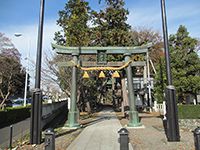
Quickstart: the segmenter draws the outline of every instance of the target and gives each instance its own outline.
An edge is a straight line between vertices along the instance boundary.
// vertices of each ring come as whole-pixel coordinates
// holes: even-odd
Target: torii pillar
[[[80,126],[77,119],[78,119],[79,111],[78,113],[76,102],[77,104],[77,68],[76,66],[78,63],[79,54],[77,53],[72,53],[73,62],[75,63],[72,69],[72,78],[71,91],[70,108],[68,115],[68,120],[66,124],[65,123],[65,127],[74,128],[76,128]]]
[[[129,121],[128,126],[131,127],[137,127],[142,125],[139,121],[138,113],[136,109],[135,100],[134,94],[133,79],[132,68],[130,64],[129,64],[127,68],[126,67],[127,81],[128,90],[129,104],[129,109],[130,107],[129,114]],[[126,62],[130,61],[131,57],[131,54],[130,53],[126,53],[125,56],[125,62]]]

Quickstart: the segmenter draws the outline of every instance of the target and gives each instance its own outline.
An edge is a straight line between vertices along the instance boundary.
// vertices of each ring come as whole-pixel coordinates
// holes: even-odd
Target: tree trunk
[[[90,115],[91,111],[91,107],[89,101],[87,101],[86,103],[87,109],[87,111]]]
[[[4,107],[3,106],[5,102],[10,94],[10,92],[7,93],[5,97],[3,96],[2,96],[3,94],[1,90],[0,89],[1,93],[0,91],[1,95],[3,98],[3,100],[0,104],[0,109]]]

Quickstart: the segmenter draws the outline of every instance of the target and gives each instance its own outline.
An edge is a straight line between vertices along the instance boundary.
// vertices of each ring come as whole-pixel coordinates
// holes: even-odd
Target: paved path
[[[13,124],[13,141],[17,139],[19,139],[29,132],[30,128],[30,118],[27,119],[22,121],[15,124]],[[8,147],[9,145],[10,128],[9,126],[1,129],[0,130],[0,149],[3,148]]]
[[[118,131],[121,127],[121,125],[115,114],[115,112],[111,109],[107,108],[99,113],[98,121],[86,127],[81,133],[70,145],[67,149],[68,150],[119,150],[118,135]],[[132,147],[131,144],[129,149],[132,150]]]

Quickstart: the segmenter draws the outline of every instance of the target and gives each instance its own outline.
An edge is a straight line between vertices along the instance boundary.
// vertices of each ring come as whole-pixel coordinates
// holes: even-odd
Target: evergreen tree
[[[159,59],[159,63],[156,64],[156,67],[157,73],[155,77],[154,89],[155,93],[156,100],[160,103],[163,102],[164,98],[164,90],[166,86],[167,81],[165,67],[165,60],[164,56],[161,56]]]
[[[57,20],[57,24],[62,27],[62,31],[56,32],[55,35],[55,40],[60,44],[64,44],[67,46],[87,46],[89,42],[89,31],[88,22],[90,18],[89,11],[90,11],[90,7],[88,6],[88,2],[86,2],[83,0],[69,0],[66,4],[64,10],[60,11],[59,12],[59,19]],[[64,39],[64,43],[63,41]]]
[[[127,19],[127,15],[130,13],[124,7],[125,4],[123,0],[106,0],[106,6],[105,10],[100,10],[100,12],[97,12],[93,11],[93,25],[94,27],[92,31],[93,32],[92,37],[92,41],[91,45],[110,46],[126,46],[130,45],[130,29],[131,29],[130,25],[126,23]]]
[[[88,2],[87,2],[83,0],[69,0],[66,4],[64,10],[60,11],[59,14],[58,25],[62,27],[62,31],[57,32],[56,31],[54,40],[58,43],[57,44],[68,46],[88,46],[90,42],[90,33],[89,22],[91,18],[90,17],[90,8]],[[95,88],[90,88],[95,86],[96,85],[93,80],[91,81],[82,80],[82,74],[78,73],[79,77],[78,78],[78,102],[78,106],[80,110],[84,110],[85,104],[86,103],[87,103],[88,111],[91,111],[90,107],[89,109],[88,101],[91,105],[95,99],[88,96],[82,95],[86,89],[89,96],[92,92],[94,96],[95,94]],[[66,68],[61,68],[57,67],[59,68],[55,68],[57,73],[58,80],[60,84],[60,87],[69,95],[71,88],[71,69],[70,67]],[[70,60],[66,56],[56,55],[53,61],[51,61],[55,63],[57,62]]]
[[[183,101],[187,95],[187,94],[191,94],[195,95],[200,89],[200,75],[199,77],[198,73],[200,70],[200,59],[197,54],[195,50],[198,42],[197,40],[189,36],[189,32],[187,31],[186,27],[181,25],[175,35],[171,35],[169,41],[170,45],[171,59],[171,63],[173,79],[175,87],[176,87],[180,102],[181,101]]]
[[[185,101],[188,94],[196,95],[197,93],[200,89],[200,78],[199,74],[200,70],[200,59],[196,51],[196,47],[198,46],[198,42],[196,39],[189,36],[189,32],[187,31],[186,27],[181,25],[178,30],[176,34],[170,36],[169,40],[170,48],[171,65],[173,84],[177,91],[178,100],[179,102],[183,102]],[[161,83],[159,86],[160,80],[161,82],[160,74],[161,68],[160,70],[158,65],[158,70],[159,70],[156,78],[158,83],[156,89],[160,89]],[[164,81],[166,84],[166,76],[165,65],[163,61],[162,60],[161,66],[163,73]],[[161,91],[157,90],[157,95],[161,95]]]
[[[58,18],[57,23],[62,29],[62,30],[55,33],[55,37],[54,39],[59,45],[74,46],[87,46],[89,42],[89,29],[88,24],[90,17],[90,8],[88,2],[87,2],[83,0],[69,0],[65,5],[64,9],[60,11],[59,12],[59,20]],[[71,79],[71,69],[69,68],[57,68],[57,73],[58,79],[60,83],[60,87],[66,91],[67,91],[67,95],[70,91]],[[65,56],[61,55],[56,55],[50,63],[54,62],[55,63],[61,61],[67,61],[70,59]]]

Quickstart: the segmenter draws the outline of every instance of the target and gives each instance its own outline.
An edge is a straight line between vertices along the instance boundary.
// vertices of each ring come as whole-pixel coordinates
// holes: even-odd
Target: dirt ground
[[[180,142],[168,142],[165,133],[163,126],[162,118],[157,114],[142,113],[138,115],[141,117],[141,122],[144,127],[145,128],[136,129],[132,128],[128,128],[129,134],[130,143],[132,144],[134,150],[195,150],[194,145],[193,134],[191,131],[180,128],[180,134],[181,138]],[[121,124],[124,126],[128,123],[128,120],[123,118],[119,118]]]

